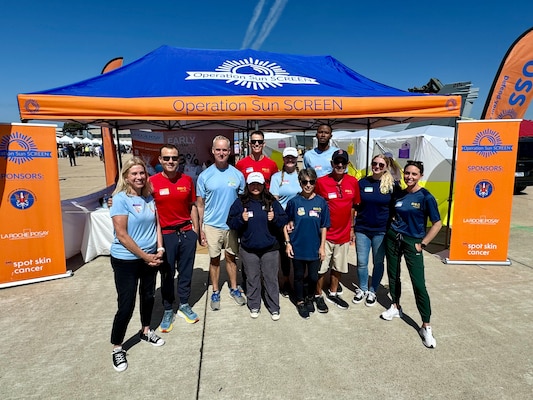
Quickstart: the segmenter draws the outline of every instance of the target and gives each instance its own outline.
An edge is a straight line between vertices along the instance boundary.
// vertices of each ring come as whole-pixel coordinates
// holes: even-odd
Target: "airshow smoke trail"
[[[275,0],[266,17],[262,23],[260,29],[258,29],[258,23],[262,15],[263,9],[265,6],[266,0],[260,0],[255,8],[244,38],[242,48],[246,48],[249,47],[253,49],[259,49],[268,36],[280,17],[288,0]]]
[[[257,31],[256,26],[258,20],[262,12],[263,7],[265,3],[265,0],[260,0],[257,4],[255,8],[244,38],[243,43],[241,48],[248,48],[251,42]]]

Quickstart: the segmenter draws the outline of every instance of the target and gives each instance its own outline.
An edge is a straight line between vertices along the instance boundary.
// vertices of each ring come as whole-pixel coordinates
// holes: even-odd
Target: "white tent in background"
[[[57,143],[66,144],[73,144],[74,142],[72,138],[68,136],[64,135],[66,136],[63,136],[57,140]]]
[[[374,143],[375,139],[383,136],[390,135],[392,132],[378,129],[370,129],[370,139],[367,144],[367,130],[353,131],[333,131],[331,141],[332,145],[340,148],[346,150],[349,155],[351,166],[356,171],[350,171],[350,173],[358,178],[360,178],[366,175],[367,161],[367,152],[369,158],[372,158],[372,154],[374,147]],[[318,145],[315,137],[314,142],[314,146]]]
[[[402,171],[408,159],[423,161],[425,170],[421,182],[436,198],[443,223],[446,223],[448,211],[448,201],[450,185],[454,139],[454,127],[433,125],[428,125],[396,132],[381,130],[370,130],[370,142],[366,143],[367,134],[366,130],[353,132],[345,131],[334,131],[332,137],[332,144],[347,151],[351,163],[356,171],[349,169],[349,173],[359,178],[366,176],[367,161],[366,157],[367,145],[369,150],[369,165],[373,155],[390,153]],[[367,168],[370,174],[370,167]]]
[[[283,159],[282,155],[283,151],[286,147],[297,147],[297,140],[295,136],[289,134],[285,134],[273,132],[264,132],[265,138],[265,145],[263,150],[266,155],[274,160],[280,169],[283,165]]]
[[[82,144],[92,144],[92,140],[86,137],[84,137],[81,141]]]
[[[402,131],[375,139],[373,154],[390,152],[399,166],[403,169],[408,159],[423,161],[424,165],[424,175],[421,180],[421,184],[429,190],[436,198],[443,223],[447,223],[448,208],[454,139],[454,127],[430,125]]]
[[[102,144],[102,143],[101,139],[93,138],[91,141],[92,144],[94,145],[98,145]]]
[[[80,144],[82,143],[82,139],[81,139],[78,137],[74,137],[72,140],[74,141],[71,143],[76,144]]]

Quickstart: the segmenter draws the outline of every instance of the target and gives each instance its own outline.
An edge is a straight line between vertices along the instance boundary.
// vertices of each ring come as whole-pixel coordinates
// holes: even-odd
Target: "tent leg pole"
[[[118,124],[116,124],[115,127],[115,136],[117,140],[117,160],[119,168],[119,171],[123,170],[122,169],[122,155],[120,147],[119,136],[119,131]]]
[[[367,120],[367,133],[366,152],[366,161],[365,172],[365,176],[368,176],[369,171],[368,171],[370,151],[369,149],[370,141],[370,122],[368,118]]]
[[[449,248],[451,232],[450,230],[451,212],[453,200],[454,181],[455,175],[455,164],[457,149],[457,117],[455,123],[454,138],[452,154],[452,160],[450,182],[450,187],[448,199],[448,209],[446,225],[445,244],[445,248]]]

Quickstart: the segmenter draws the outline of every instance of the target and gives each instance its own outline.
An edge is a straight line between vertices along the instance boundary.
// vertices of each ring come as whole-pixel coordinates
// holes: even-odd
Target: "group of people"
[[[118,297],[118,309],[112,326],[113,364],[116,371],[124,371],[128,365],[122,343],[135,306],[136,291],[139,291],[141,320],[140,341],[159,347],[166,342],[150,328],[157,272],[161,272],[161,291],[164,311],[159,330],[166,333],[172,330],[176,314],[190,324],[200,320],[189,304],[192,278],[197,243],[208,248],[211,286],[210,307],[214,312],[221,309],[220,267],[223,254],[228,278],[229,296],[240,306],[247,305],[252,319],[260,316],[262,302],[274,321],[280,318],[280,295],[292,298],[301,317],[307,320],[313,312],[328,313],[328,303],[344,310],[350,306],[342,297],[341,275],[348,273],[349,244],[356,243],[358,283],[352,302],[356,304],[363,302],[370,307],[376,304],[379,285],[384,274],[386,259],[392,305],[380,315],[385,321],[402,316],[401,305],[400,260],[404,257],[409,271],[422,324],[419,332],[424,344],[431,349],[437,346],[430,327],[431,306],[425,283],[422,251],[441,229],[441,222],[435,198],[418,184],[425,170],[421,161],[408,161],[404,169],[405,190],[391,174],[392,159],[382,153],[371,159],[372,174],[360,180],[346,173],[349,160],[347,152],[330,145],[332,131],[330,125],[320,125],[316,134],[318,146],[304,154],[304,168],[299,170],[297,165],[298,151],[291,147],[283,149],[283,167],[279,172],[276,163],[263,153],[265,141],[262,131],[252,132],[249,137],[250,153],[234,166],[230,164],[231,141],[222,135],[214,138],[212,148],[214,163],[200,174],[195,185],[192,179],[178,170],[179,150],[173,145],[161,146],[159,160],[163,171],[149,177],[144,162],[135,156],[124,164],[114,193],[110,211],[115,231],[115,239],[111,247],[111,260]],[[237,255],[242,263],[241,285],[238,284]],[[369,256],[372,250],[373,272],[369,283]],[[180,302],[174,314],[175,291]],[[426,230],[427,218],[432,222],[431,229]],[[173,281],[178,271],[177,289]],[[293,271],[292,286],[290,280],[291,266]]]

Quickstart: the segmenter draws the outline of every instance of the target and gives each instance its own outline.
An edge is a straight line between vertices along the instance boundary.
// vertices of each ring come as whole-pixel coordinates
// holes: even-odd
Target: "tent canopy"
[[[134,62],[104,74],[74,84],[33,93],[17,95],[21,121],[36,120],[71,121],[120,129],[205,129],[232,128],[236,130],[260,129],[267,130],[309,130],[326,121],[338,128],[370,128],[425,119],[459,117],[461,105],[461,96],[445,96],[406,92],[371,80],[348,68],[331,56],[304,56],[262,52],[249,49],[241,50],[211,50],[178,48],[162,46]]]

